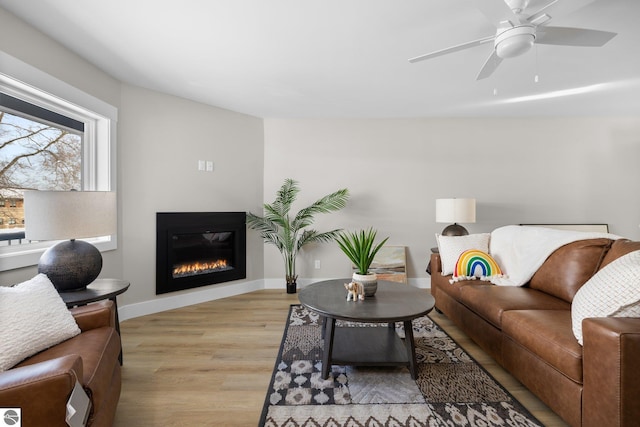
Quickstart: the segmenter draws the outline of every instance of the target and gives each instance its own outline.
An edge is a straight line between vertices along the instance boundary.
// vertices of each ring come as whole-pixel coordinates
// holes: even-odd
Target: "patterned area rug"
[[[319,315],[299,305],[292,305],[279,354],[259,425],[269,427],[332,427],[461,426],[542,426],[539,422],[487,372],[435,323],[428,316],[414,320],[413,325],[419,369],[418,380],[412,380],[406,367],[374,367],[332,366],[328,380],[321,379],[322,341]],[[388,327],[386,325],[338,322],[340,326],[361,327]],[[396,332],[404,338],[403,325],[398,322]]]

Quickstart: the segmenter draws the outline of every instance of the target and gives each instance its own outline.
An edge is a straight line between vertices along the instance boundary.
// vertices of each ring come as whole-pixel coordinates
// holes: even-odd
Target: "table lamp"
[[[447,236],[460,236],[469,234],[465,228],[457,223],[475,223],[476,200],[467,198],[453,198],[451,199],[436,199],[436,222],[441,223],[453,223],[445,228],[441,234]]]
[[[102,257],[100,251],[93,245],[85,241],[75,239],[112,235],[117,232],[116,192],[90,191],[24,191],[25,224],[25,239],[41,241],[70,239],[58,243],[46,250],[42,255],[38,264],[38,273],[45,273],[59,292],[65,292],[83,289],[97,278],[102,268]]]

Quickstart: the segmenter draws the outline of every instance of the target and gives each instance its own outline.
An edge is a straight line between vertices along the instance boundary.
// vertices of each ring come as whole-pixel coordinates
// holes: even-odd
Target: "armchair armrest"
[[[83,364],[80,355],[68,355],[55,359],[10,369],[0,374],[0,401],[3,407],[20,407],[22,411],[22,425],[28,426],[33,425],[65,426],[66,404],[75,385],[77,379],[81,381],[83,374]]]
[[[636,425],[640,416],[640,406],[637,402],[640,398],[640,318],[591,318],[583,320],[583,370],[584,378],[583,401],[583,427],[608,425],[629,426]]]
[[[115,307],[113,302],[109,300],[105,300],[99,302],[72,308],[70,310],[82,332],[92,329],[94,329],[105,326],[110,326],[115,328]]]

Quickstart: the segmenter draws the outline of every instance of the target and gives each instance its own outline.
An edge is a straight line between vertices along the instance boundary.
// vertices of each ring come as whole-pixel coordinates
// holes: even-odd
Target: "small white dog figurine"
[[[348,301],[352,300],[355,301],[360,300],[360,301],[364,300],[364,289],[362,284],[356,282],[344,283],[345,288],[348,291],[346,300]]]

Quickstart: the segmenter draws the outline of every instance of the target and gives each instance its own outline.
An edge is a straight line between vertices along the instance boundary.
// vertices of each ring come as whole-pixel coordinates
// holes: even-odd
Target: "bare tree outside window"
[[[24,216],[22,191],[27,189],[50,190],[82,190],[82,135],[76,132],[0,110],[0,199],[5,203],[0,203],[0,229],[15,229],[24,227]]]
[[[5,112],[0,111],[0,188],[55,190],[62,190],[81,189],[81,163],[82,141],[81,136],[61,128],[24,118]]]

